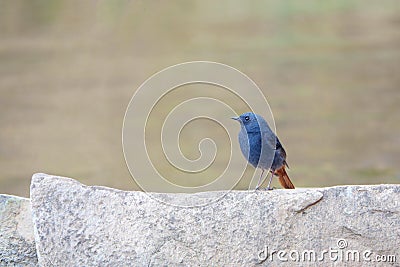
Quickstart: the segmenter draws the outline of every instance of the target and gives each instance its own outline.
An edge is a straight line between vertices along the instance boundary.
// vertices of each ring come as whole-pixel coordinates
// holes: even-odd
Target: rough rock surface
[[[38,264],[34,240],[34,236],[30,205],[29,199],[14,196],[4,195],[0,195],[0,266],[37,266]]]
[[[272,266],[280,265],[291,266],[398,266],[400,262],[400,185],[354,186],[288,190],[256,191],[207,192],[192,194],[157,194],[158,198],[185,205],[196,198],[211,199],[218,195],[224,196],[219,200],[200,207],[186,208],[163,203],[142,192],[129,192],[95,186],[85,186],[72,179],[36,174],[33,178],[31,186],[31,199],[39,263],[44,266],[211,266]],[[397,261],[390,264],[376,262],[384,257],[385,261]]]

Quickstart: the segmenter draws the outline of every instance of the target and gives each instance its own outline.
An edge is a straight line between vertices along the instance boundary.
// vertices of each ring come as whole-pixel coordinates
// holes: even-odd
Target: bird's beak
[[[231,119],[238,121],[241,119],[238,117],[231,117]]]

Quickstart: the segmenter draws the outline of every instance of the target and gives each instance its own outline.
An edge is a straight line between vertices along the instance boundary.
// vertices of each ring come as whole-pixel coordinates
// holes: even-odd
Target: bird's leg
[[[258,190],[262,183],[262,178],[265,170],[263,168],[262,171],[257,185],[255,189],[256,190]]]
[[[272,190],[274,189],[270,187],[272,181],[273,175],[274,177],[274,173],[275,172],[271,171],[271,175],[268,185],[266,189],[268,190]]]

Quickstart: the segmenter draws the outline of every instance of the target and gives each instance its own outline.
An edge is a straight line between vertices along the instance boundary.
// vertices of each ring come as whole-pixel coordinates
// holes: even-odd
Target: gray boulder
[[[122,191],[104,187],[83,185],[71,179],[40,174],[35,174],[32,180],[31,195],[33,218],[39,263],[44,266],[231,266],[308,266],[377,266],[400,265],[400,185],[355,186],[345,186],[289,190],[210,192],[191,194],[163,194]]]
[[[0,266],[37,266],[38,264],[34,239],[33,227],[31,214],[30,203],[29,199],[7,195],[0,195]]]

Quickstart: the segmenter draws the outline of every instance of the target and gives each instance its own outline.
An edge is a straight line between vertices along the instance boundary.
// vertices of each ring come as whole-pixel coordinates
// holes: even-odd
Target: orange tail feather
[[[281,168],[275,171],[275,174],[278,175],[279,181],[282,186],[283,187],[287,189],[295,189],[295,187],[291,181],[287,173],[286,174],[285,166],[282,166]]]

